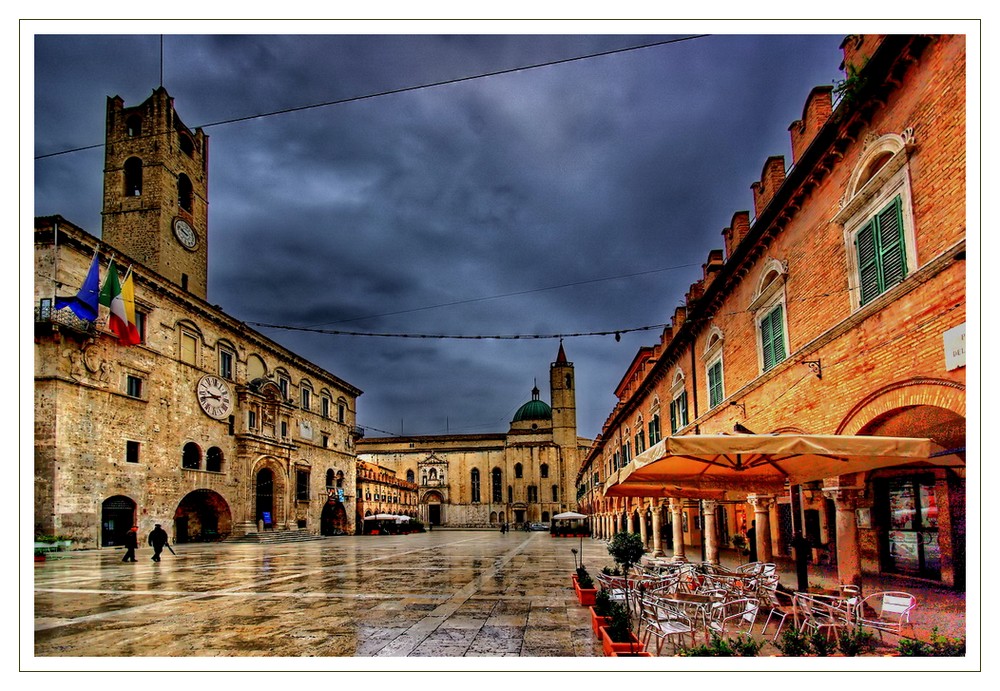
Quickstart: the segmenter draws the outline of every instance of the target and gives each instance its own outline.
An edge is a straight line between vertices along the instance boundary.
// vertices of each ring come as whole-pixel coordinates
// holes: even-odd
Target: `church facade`
[[[119,97],[108,98],[102,240],[58,216],[35,219],[35,408],[34,527],[36,535],[65,535],[79,547],[118,546],[133,524],[144,534],[160,522],[177,542],[218,539],[263,530],[295,529],[324,534],[354,531],[356,441],[361,433],[354,420],[359,389],[261,334],[207,302],[208,244],[208,136],[183,125],[166,90],[159,86],[143,104],[127,108]],[[93,270],[104,284],[120,284],[119,302],[111,301],[111,313],[127,303],[126,320],[134,340],[116,335],[104,306],[94,320],[88,317],[86,286]]]
[[[549,522],[552,516],[575,506],[575,480],[579,465],[592,441],[577,437],[574,367],[560,344],[556,360],[550,364],[550,405],[541,400],[538,388],[533,389],[532,398],[516,410],[507,433],[461,435],[405,436],[361,439],[356,446],[360,460],[394,470],[399,477],[419,485],[418,518],[429,526],[460,527],[498,527],[505,523],[514,528],[537,522]]]

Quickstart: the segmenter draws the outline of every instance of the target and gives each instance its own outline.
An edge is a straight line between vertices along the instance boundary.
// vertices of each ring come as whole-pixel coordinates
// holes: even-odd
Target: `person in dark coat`
[[[803,536],[801,532],[796,531],[791,544],[794,551],[794,556],[796,568],[798,590],[801,592],[808,592],[808,564],[811,554],[812,544],[810,540]]]
[[[154,561],[160,562],[160,555],[164,547],[168,541],[168,535],[162,528],[160,524],[156,524],[148,539],[149,544],[153,547],[154,553],[152,557],[153,562]]]
[[[757,549],[755,521],[754,519],[751,523],[751,527],[746,534],[749,552],[749,562],[757,562]]]
[[[126,533],[125,542],[126,552],[121,562],[136,562],[135,550],[138,548],[137,534],[138,526],[134,526]]]

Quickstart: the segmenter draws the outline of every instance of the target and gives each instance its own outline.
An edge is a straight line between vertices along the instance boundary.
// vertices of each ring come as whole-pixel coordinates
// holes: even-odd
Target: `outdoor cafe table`
[[[672,593],[657,593],[656,596],[659,601],[672,605],[688,614],[695,620],[705,633],[707,641],[708,632],[707,628],[713,604],[721,601],[705,594],[680,592]]]

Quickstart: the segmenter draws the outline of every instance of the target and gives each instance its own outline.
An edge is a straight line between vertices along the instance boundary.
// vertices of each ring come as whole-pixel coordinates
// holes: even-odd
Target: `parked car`
[[[550,531],[550,524],[546,522],[536,522],[530,524],[530,531]]]

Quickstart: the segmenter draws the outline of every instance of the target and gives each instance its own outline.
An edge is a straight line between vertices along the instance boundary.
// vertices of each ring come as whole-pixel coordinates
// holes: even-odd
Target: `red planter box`
[[[597,588],[582,588],[580,587],[576,577],[574,575],[574,589],[579,601],[582,606],[591,606],[595,604]]]
[[[630,642],[615,642],[609,637],[605,626],[601,626],[600,629],[603,651],[605,656],[609,657],[616,653],[626,654],[642,652],[644,648],[642,644],[633,633],[629,632]]]
[[[589,609],[591,614],[592,626],[596,639],[601,637],[600,628],[610,624],[610,617],[597,615],[592,605]]]

